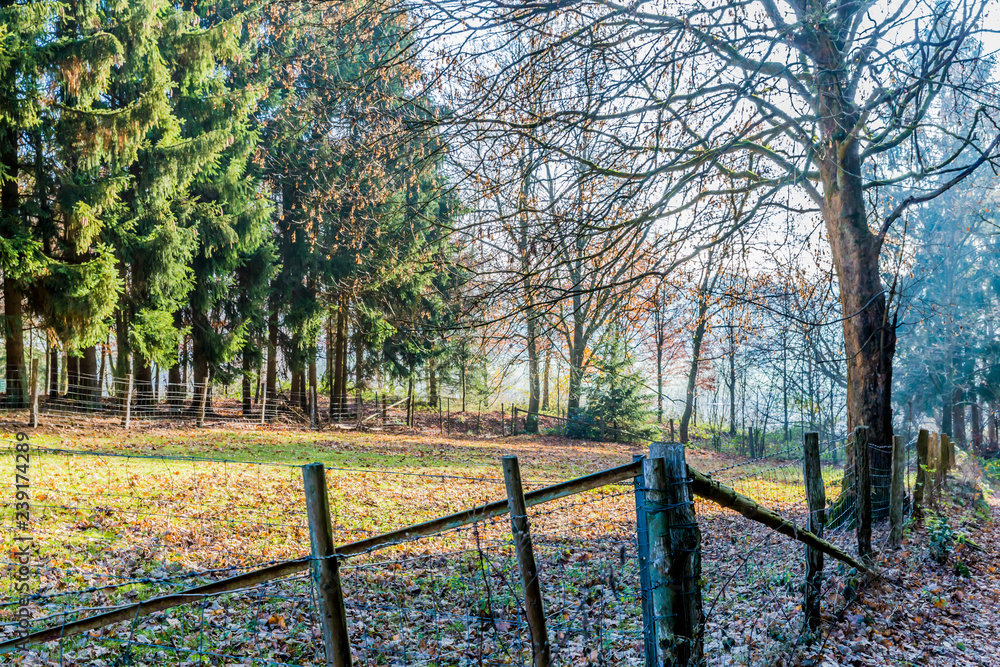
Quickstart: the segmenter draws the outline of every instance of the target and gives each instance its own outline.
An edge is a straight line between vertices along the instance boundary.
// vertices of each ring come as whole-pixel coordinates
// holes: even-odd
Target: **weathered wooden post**
[[[893,440],[889,511],[890,527],[890,544],[895,547],[899,546],[902,540],[903,524],[904,480],[906,466],[906,454],[903,436],[894,436]]]
[[[653,612],[652,591],[650,579],[649,538],[647,523],[646,492],[643,475],[635,476],[633,481],[635,490],[637,542],[641,599],[641,606],[643,623],[642,632],[645,661],[646,667],[654,667],[656,662],[655,623]],[[633,462],[642,461],[645,457],[641,455],[633,455]]]
[[[124,399],[124,412],[122,424],[126,430],[130,430],[131,404],[133,389],[133,376],[130,372],[127,376],[127,387]]]
[[[855,445],[854,449],[856,498],[855,507],[857,545],[859,555],[866,564],[872,560],[872,507],[870,466],[871,458],[866,426],[858,426],[855,430]]]
[[[450,396],[446,398],[447,404],[447,433],[450,437],[452,425],[451,423],[450,402]]]
[[[916,446],[917,460],[917,465],[916,478],[913,490],[913,499],[914,511],[918,511],[923,506],[925,493],[931,493],[927,488],[927,478],[929,435],[927,429],[920,429],[918,435]]]
[[[825,511],[826,505],[825,488],[822,476],[819,441],[819,433],[805,433],[803,468],[809,515],[808,530],[818,537],[823,537],[823,531],[826,520]],[[806,546],[806,577],[804,589],[804,607],[806,627],[812,631],[818,628],[820,621],[820,605],[824,556],[820,550]]]
[[[326,652],[326,664],[335,667],[351,667],[352,660],[345,607],[339,572],[339,563],[333,536],[324,466],[320,462],[302,466],[312,553],[312,576],[316,587]]]
[[[657,665],[675,665],[682,667],[701,664],[703,657],[703,611],[700,585],[701,573],[700,533],[694,508],[690,476],[686,465],[684,445],[675,443],[652,443],[650,458],[644,462],[644,478],[647,489],[647,524],[649,532],[650,574],[656,630]]]
[[[505,434],[505,420],[504,405],[501,401],[501,410],[500,431],[500,435],[502,438]]]
[[[388,407],[387,402],[387,396],[383,391],[382,402],[382,417],[383,427],[387,422],[387,411]]]
[[[30,384],[29,423],[31,428],[37,428],[38,424],[38,358],[32,358],[30,369]]]
[[[356,413],[357,411],[356,420],[356,429],[360,431],[363,427],[363,417],[364,403],[362,391],[358,390],[356,394]]]
[[[940,463],[939,465],[941,486],[943,487],[947,479],[947,475],[951,470],[954,457],[954,445],[950,437],[946,434],[941,433],[940,436]]]
[[[548,667],[550,663],[550,649],[536,563],[534,557],[518,460],[516,456],[503,456],[502,461],[511,525],[525,597],[525,614],[531,637],[534,667]]]
[[[200,428],[204,426],[207,401],[207,395],[209,387],[209,383],[207,375],[206,375],[198,405],[197,413],[196,426]]]
[[[941,477],[941,447],[940,434],[934,433],[930,436],[928,456],[928,480],[930,483],[930,505],[934,506],[937,501],[940,489]]]

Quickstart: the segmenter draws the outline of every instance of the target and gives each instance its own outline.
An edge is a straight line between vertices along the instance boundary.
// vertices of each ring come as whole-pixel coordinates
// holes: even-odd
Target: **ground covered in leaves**
[[[334,529],[341,544],[505,497],[498,457],[517,454],[527,490],[631,461],[639,446],[570,440],[553,436],[475,436],[474,431],[442,433],[426,420],[418,430],[311,431],[274,427],[262,429],[45,428],[32,437],[33,536],[40,547],[34,559],[32,613],[42,627],[307,554],[309,547],[300,464],[318,460],[326,464]],[[996,599],[994,525],[970,492],[963,504],[942,502],[934,516],[912,523],[903,550],[883,553],[883,579],[859,588],[854,571],[827,562],[824,632],[812,642],[801,633],[802,546],[743,518],[700,500],[696,506],[703,535],[706,649],[711,665],[803,665],[994,664],[976,652],[996,639],[972,611]],[[531,662],[519,580],[506,517],[348,559],[341,565],[356,664],[415,665],[487,665]],[[625,482],[538,507],[529,512],[556,665],[642,665],[642,623],[633,485]],[[26,665],[203,664],[320,665],[314,593],[307,576],[297,576],[197,601],[189,605],[50,644],[18,659]],[[800,523],[804,521],[801,464],[792,458],[749,461],[696,448],[689,450],[688,462]],[[927,556],[929,535],[943,533],[938,516],[947,516],[954,535],[945,565]],[[834,451],[823,460],[829,499],[836,497],[843,468]],[[13,614],[12,577],[0,576],[0,624]],[[834,531],[828,538],[851,549],[851,531]],[[2,523],[10,525],[13,507],[6,503]],[[2,550],[12,550],[11,533],[5,531]],[[13,631],[0,625],[0,642]],[[14,572],[5,556],[0,571]]]

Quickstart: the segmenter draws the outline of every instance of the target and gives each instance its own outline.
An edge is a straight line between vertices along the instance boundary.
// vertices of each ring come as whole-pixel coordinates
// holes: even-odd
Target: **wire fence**
[[[31,563],[33,628],[60,627],[76,619],[308,554],[309,536],[300,466],[179,456],[138,456],[35,448],[32,457],[33,537],[38,548]],[[355,665],[499,665],[531,663],[531,644],[515,550],[507,517],[498,517],[341,559],[340,565]],[[649,622],[642,610],[644,564],[637,535],[645,488],[640,477],[534,507],[528,511],[553,659],[556,665],[645,665]],[[315,584],[307,574],[298,574],[222,593],[192,595],[189,604],[32,647],[14,656],[12,664],[119,665],[205,664],[324,665]],[[802,605],[803,545],[737,513],[699,498],[694,503],[700,528],[706,661],[712,665],[784,665],[810,635],[804,631]],[[343,544],[505,497],[502,478],[330,467],[326,469],[335,542]],[[801,450],[790,449],[767,458],[742,461],[705,472],[804,528],[808,523]],[[845,466],[852,458],[844,439],[823,443],[821,461],[829,508],[827,540],[853,553],[853,478]],[[826,611],[835,613],[851,603],[859,574],[840,563],[830,563],[820,591]],[[0,642],[15,635],[16,623],[9,618],[20,599],[5,583],[0,590]],[[879,519],[890,472],[876,466],[872,475],[874,515]],[[878,551],[886,547],[887,527],[879,521],[874,541]],[[917,473],[913,455],[907,454],[908,487]],[[0,559],[0,571],[12,572],[19,564]]]

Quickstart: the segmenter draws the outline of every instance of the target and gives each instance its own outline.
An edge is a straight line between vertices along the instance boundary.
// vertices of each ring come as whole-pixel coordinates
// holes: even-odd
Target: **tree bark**
[[[437,408],[439,400],[435,363],[433,359],[428,359],[428,395],[429,407],[433,409]]]
[[[700,360],[700,351],[707,325],[706,316],[708,302],[703,299],[699,302],[698,317],[698,322],[692,338],[692,358],[687,381],[685,408],[680,421],[679,430],[679,441],[685,444],[689,442],[689,429],[694,408],[695,391]]]
[[[969,407],[969,412],[971,436],[971,450],[978,455],[984,454],[983,445],[983,435],[981,409],[977,397],[972,397]]]
[[[545,351],[543,369],[542,387],[541,410],[548,411],[550,400],[549,396],[550,380],[551,346],[547,346]],[[464,410],[464,398],[463,400],[463,412]]]
[[[270,314],[268,320],[268,354],[265,385],[265,395],[264,399],[266,411],[273,415],[277,413],[276,397],[277,399],[276,385],[277,363],[278,333],[278,313],[276,307]]]
[[[25,393],[26,384],[24,358],[23,321],[23,292],[13,279],[5,276],[3,289],[4,303],[4,328],[6,363],[5,369],[6,387],[5,403],[8,408],[24,408],[27,404]],[[8,185],[3,183],[3,197],[6,201]],[[4,207],[4,214],[15,214],[6,210],[7,205],[5,200]]]
[[[184,399],[186,395],[186,387],[183,381],[181,371],[183,355],[181,349],[183,345],[183,340],[178,348],[173,364],[168,368],[167,391],[167,399],[168,405],[171,410],[178,411],[182,409]],[[173,318],[173,324],[176,330],[181,330],[183,327],[183,315],[181,311],[175,311]]]
[[[49,398],[54,400],[58,398],[60,385],[60,365],[59,360],[60,356],[60,352],[57,346],[50,343],[50,347],[48,355],[48,390]]]
[[[730,421],[730,435],[735,436],[737,431],[736,422],[736,401],[735,397],[736,381],[735,358],[735,337],[732,324],[729,328],[730,347],[728,356],[729,358]]]
[[[206,313],[195,309],[191,309],[191,320],[193,367],[193,374],[195,389],[195,399],[192,404],[192,409],[197,409],[201,401],[203,386],[210,381],[210,377],[213,370],[210,363],[208,344],[208,335],[211,331],[211,324]],[[212,410],[212,401],[211,388],[206,397],[205,411],[209,414]]]
[[[819,174],[823,189],[820,205],[839,285],[847,374],[847,426],[851,433],[858,426],[868,426],[869,442],[876,444],[879,452],[890,452],[892,439],[891,406],[892,361],[895,351],[895,321],[890,321],[887,301],[882,283],[879,262],[882,240],[868,228],[859,145],[850,131],[860,120],[859,111],[846,94],[850,87],[846,79],[848,65],[825,31],[818,28],[811,32],[816,41],[798,45],[808,51],[817,66],[814,101],[822,139],[818,156]],[[888,469],[892,455],[881,453],[871,457],[873,466]]]
[[[955,444],[963,448],[966,446],[966,424],[965,413],[966,409],[965,392],[963,387],[959,386],[955,390],[952,403],[952,439]]]
[[[526,433],[536,433],[538,429],[538,415],[540,403],[539,363],[537,345],[538,331],[538,324],[533,307],[529,305],[527,323],[527,344],[529,379],[529,394],[528,409],[524,424]]]
[[[79,370],[81,390],[81,399],[86,410],[92,410],[98,408],[100,385],[98,375],[97,355],[95,346],[91,346],[83,350],[79,362]]]
[[[252,413],[253,386],[251,386],[251,378],[253,374],[253,370],[251,346],[250,341],[245,341],[242,352],[242,360],[241,407],[241,416],[248,417]],[[259,380],[255,385],[259,386]]]
[[[76,401],[81,399],[81,388],[79,368],[80,366],[80,357],[67,353],[67,388],[66,395],[68,399]]]

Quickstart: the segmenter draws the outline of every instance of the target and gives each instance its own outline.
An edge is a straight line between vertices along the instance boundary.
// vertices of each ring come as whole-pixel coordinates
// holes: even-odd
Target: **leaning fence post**
[[[943,487],[947,479],[947,474],[952,469],[954,445],[949,435],[941,433],[940,438],[940,462],[939,466],[941,486]]]
[[[653,613],[652,590],[650,580],[649,538],[647,524],[646,491],[642,475],[634,477],[634,481],[636,509],[636,524],[642,617],[643,621],[642,632],[645,661],[645,665],[652,667],[656,665],[655,623]],[[645,457],[641,455],[633,455],[633,462],[643,461]]]
[[[902,540],[903,522],[903,509],[904,491],[903,487],[906,459],[905,444],[902,436],[895,436],[893,440],[889,514],[890,524],[890,545],[899,546]]]
[[[805,482],[809,515],[808,530],[818,537],[823,537],[823,530],[826,520],[825,511],[826,505],[825,488],[822,476],[819,441],[819,433],[805,433],[804,442],[803,472]],[[816,630],[820,622],[820,602],[822,586],[822,573],[824,561],[823,553],[817,549],[806,546],[806,574],[804,602],[805,621],[809,630]]]
[[[204,426],[207,400],[207,396],[209,385],[207,374],[206,376],[198,406],[196,426],[200,428]]]
[[[644,461],[644,477],[648,489],[658,489],[647,501],[652,586],[654,598],[654,611],[657,628],[657,665],[675,665],[682,667],[701,664],[703,657],[703,611],[700,584],[701,572],[700,533],[694,509],[691,480],[686,464],[684,444],[653,443],[651,447],[652,464],[648,475]]]
[[[320,462],[302,466],[312,553],[312,576],[316,587],[326,652],[326,664],[335,667],[350,667],[352,663],[346,613],[339,571],[339,563],[333,536],[324,466]]]
[[[547,667],[550,663],[550,647],[548,638],[537,569],[534,557],[518,460],[516,456],[503,456],[502,463],[512,530],[525,597],[525,613],[531,637],[534,667]]]
[[[855,445],[854,450],[855,468],[856,501],[855,506],[856,530],[858,553],[864,562],[870,562],[872,555],[871,537],[872,533],[872,510],[870,464],[871,458],[866,426],[858,426],[855,430]]]
[[[38,366],[38,358],[32,358],[30,369],[30,402],[29,406],[30,410],[29,419],[30,428],[37,428],[38,424],[38,388],[37,384]]]
[[[920,429],[918,435],[916,446],[917,458],[917,465],[916,478],[913,490],[913,503],[915,511],[923,506],[925,492],[928,493],[927,486],[928,451],[929,439],[929,432],[925,429]]]
[[[130,372],[127,376],[127,388],[124,400],[124,415],[122,424],[126,430],[130,429],[131,406],[131,402],[133,391],[133,376]]]

